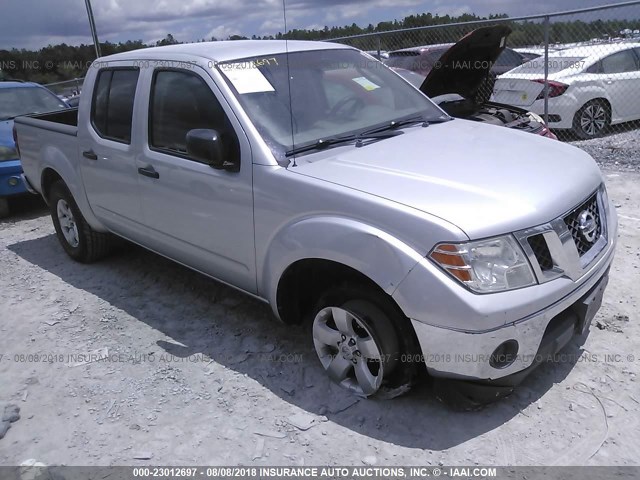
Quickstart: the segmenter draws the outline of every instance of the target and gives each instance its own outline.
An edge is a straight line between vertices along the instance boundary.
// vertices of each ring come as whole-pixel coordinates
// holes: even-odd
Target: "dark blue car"
[[[0,218],[7,216],[9,212],[7,197],[26,193],[26,189],[21,177],[22,169],[13,136],[13,119],[17,116],[36,113],[53,111],[68,108],[67,104],[46,88],[34,83],[15,81],[0,81]]]

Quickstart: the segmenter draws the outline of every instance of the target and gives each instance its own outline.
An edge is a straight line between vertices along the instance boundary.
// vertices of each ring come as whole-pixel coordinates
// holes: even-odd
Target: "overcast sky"
[[[92,0],[100,41],[142,40],[146,42],[155,42],[170,33],[180,41],[192,41],[213,36],[223,38],[233,34],[250,36],[272,34],[284,31],[282,0]],[[511,16],[545,13],[589,6],[618,3],[618,0],[393,0],[286,0],[288,28],[318,28],[356,23],[362,26],[418,13],[449,14],[473,13],[484,16],[493,13],[505,13]],[[0,49],[21,48],[38,48],[51,44],[65,43],[73,45],[91,42],[84,0],[0,0]],[[640,6],[618,9],[617,18],[640,17]],[[587,20],[611,17],[611,13],[591,13],[580,18]]]

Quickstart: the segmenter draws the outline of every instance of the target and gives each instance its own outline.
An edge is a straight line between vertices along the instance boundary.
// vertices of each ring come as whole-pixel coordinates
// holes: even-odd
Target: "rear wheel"
[[[595,138],[605,133],[611,123],[611,109],[607,102],[596,99],[588,102],[575,114],[573,125],[573,131],[580,139],[588,139]]]
[[[85,263],[89,263],[103,257],[109,252],[111,244],[111,235],[97,232],[86,222],[65,183],[59,180],[51,186],[49,197],[49,207],[58,239],[66,252],[72,259]]]
[[[391,301],[384,297],[383,292],[377,292],[370,288],[349,284],[331,289],[322,296],[315,310],[312,331],[315,350],[322,365],[332,381],[360,396],[370,396],[376,394],[384,386],[392,388],[408,381],[413,377],[409,362],[403,362],[402,354],[407,351],[405,345],[407,341],[401,327],[406,320]]]

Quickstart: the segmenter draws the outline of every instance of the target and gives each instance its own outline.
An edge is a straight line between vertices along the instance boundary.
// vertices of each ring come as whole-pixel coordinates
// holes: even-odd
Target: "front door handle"
[[[138,168],[138,173],[144,176],[150,177],[151,178],[158,179],[159,177],[159,173],[151,166],[147,166],[149,167]]]
[[[97,154],[92,151],[94,150],[90,150],[86,151],[83,151],[82,155],[86,158],[92,160],[98,160],[98,158]]]

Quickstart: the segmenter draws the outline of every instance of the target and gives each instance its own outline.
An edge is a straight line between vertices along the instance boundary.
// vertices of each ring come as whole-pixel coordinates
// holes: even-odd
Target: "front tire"
[[[66,253],[74,260],[84,263],[90,263],[103,257],[109,253],[111,245],[111,235],[93,230],[82,215],[66,184],[62,181],[58,181],[52,185],[49,196],[49,208],[58,239]]]
[[[405,334],[402,327],[407,321],[392,301],[386,298],[384,293],[363,286],[346,284],[331,289],[322,296],[315,309],[312,330],[314,346],[320,362],[332,381],[359,396],[367,397],[377,394],[384,386],[393,388],[411,381],[414,375],[409,362],[404,362],[403,354],[412,351],[408,346],[411,336]]]
[[[573,125],[573,132],[581,139],[592,139],[600,136],[608,130],[611,124],[611,109],[608,103],[602,100],[596,99],[588,102],[582,107],[578,111],[575,115]]]

